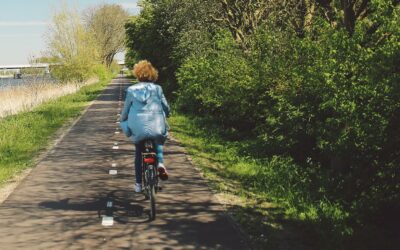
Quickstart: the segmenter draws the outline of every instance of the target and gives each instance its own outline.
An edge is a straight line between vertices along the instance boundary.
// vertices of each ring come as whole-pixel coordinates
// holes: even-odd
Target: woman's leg
[[[164,163],[163,150],[163,144],[161,144],[155,143],[157,158],[158,163]]]
[[[167,180],[168,178],[168,173],[166,169],[164,164],[163,151],[163,144],[157,144],[155,145],[156,149],[158,164],[158,170],[159,176],[161,180]]]
[[[141,151],[142,153],[141,145],[139,144],[135,144],[135,171],[136,183],[142,184],[142,165],[141,167],[142,161],[141,163],[142,159]]]

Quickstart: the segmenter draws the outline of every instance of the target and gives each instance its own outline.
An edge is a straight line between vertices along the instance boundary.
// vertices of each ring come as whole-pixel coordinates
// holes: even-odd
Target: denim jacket
[[[132,133],[131,140],[136,144],[146,139],[151,139],[160,144],[164,143],[168,134],[168,127],[166,119],[169,116],[170,108],[160,86],[153,83],[145,82],[140,82],[128,88],[126,92],[126,97],[123,109],[121,115],[121,121],[128,121],[128,126]]]

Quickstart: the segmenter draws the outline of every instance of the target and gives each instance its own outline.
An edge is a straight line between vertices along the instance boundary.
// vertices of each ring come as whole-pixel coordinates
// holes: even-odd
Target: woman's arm
[[[123,109],[121,115],[120,120],[123,121],[127,120],[128,118],[129,111],[132,103],[132,97],[131,93],[127,90],[126,96]]]
[[[166,99],[163,93],[163,91],[160,85],[159,88],[160,93],[159,91],[162,107],[164,112],[167,117],[169,117],[170,113],[170,108]]]

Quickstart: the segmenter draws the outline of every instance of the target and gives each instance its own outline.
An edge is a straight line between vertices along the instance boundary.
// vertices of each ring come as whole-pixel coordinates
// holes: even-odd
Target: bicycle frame
[[[156,214],[156,209],[155,205],[156,199],[155,195],[158,190],[158,182],[157,163],[157,159],[154,144],[152,140],[147,140],[143,142],[142,149],[142,177],[145,195],[150,201],[151,208],[150,219],[154,221]]]

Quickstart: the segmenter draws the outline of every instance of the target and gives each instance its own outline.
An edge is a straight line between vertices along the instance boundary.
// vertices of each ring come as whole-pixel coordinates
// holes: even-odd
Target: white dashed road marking
[[[113,204],[112,201],[108,201],[107,204],[107,208],[111,208]]]
[[[113,224],[114,220],[113,222],[113,217],[107,216],[103,216],[102,221],[102,225],[105,226],[113,226],[114,222]]]

